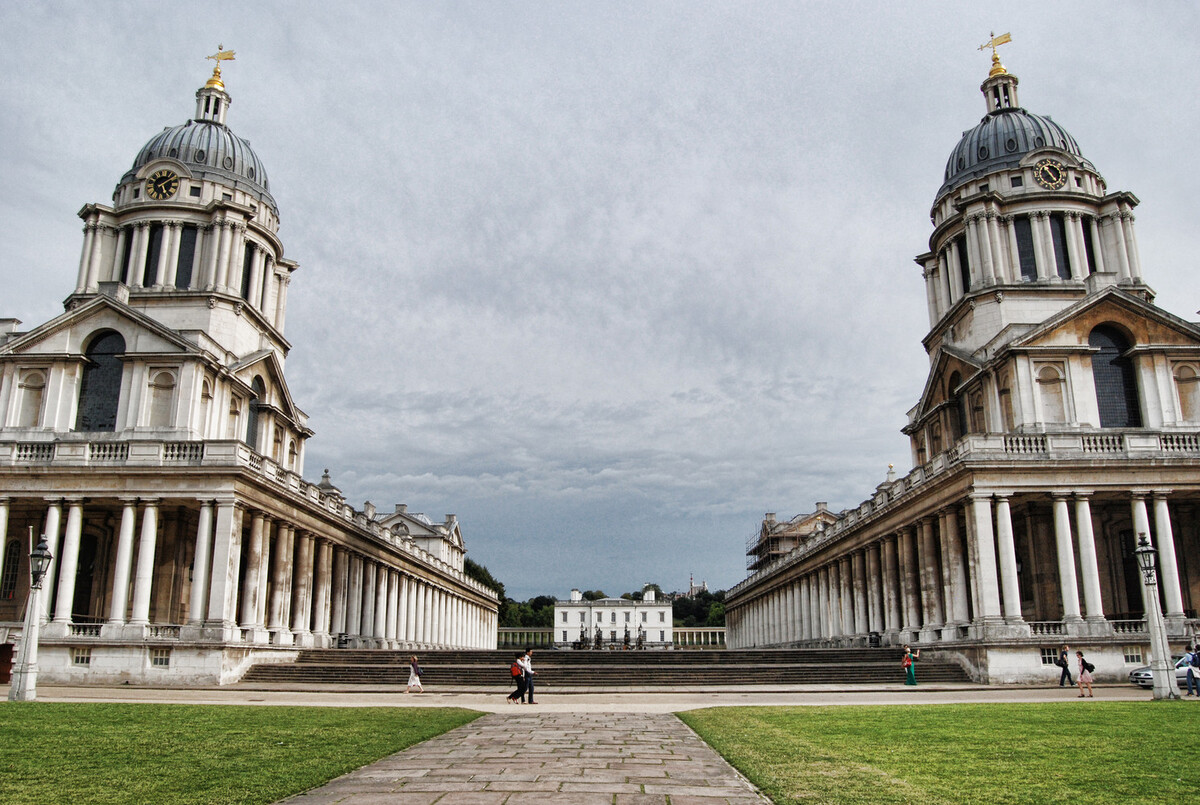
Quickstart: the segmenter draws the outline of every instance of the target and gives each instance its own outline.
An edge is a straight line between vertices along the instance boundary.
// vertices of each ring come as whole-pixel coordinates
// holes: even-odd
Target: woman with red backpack
[[[516,685],[516,690],[507,696],[508,703],[514,703],[524,698],[526,687],[524,671],[521,661],[524,657],[524,653],[518,653],[511,665],[510,670],[512,678]]]

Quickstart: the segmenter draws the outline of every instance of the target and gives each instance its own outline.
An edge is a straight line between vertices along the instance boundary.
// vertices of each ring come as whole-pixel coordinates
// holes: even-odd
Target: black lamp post
[[[44,535],[42,535],[37,545],[30,554],[30,587],[27,599],[24,627],[19,656],[14,670],[12,683],[8,697],[10,701],[32,701],[36,699],[37,659],[39,634],[42,616],[41,595],[41,586],[48,568],[53,558],[50,552]],[[29,533],[32,539],[32,526]]]
[[[1140,570],[1143,576],[1143,594],[1146,622],[1151,644],[1151,665],[1154,699],[1179,699],[1180,695],[1171,662],[1171,657],[1165,623],[1160,607],[1156,569],[1157,550],[1150,544],[1147,536],[1143,531],[1138,538],[1138,547],[1134,552]]]

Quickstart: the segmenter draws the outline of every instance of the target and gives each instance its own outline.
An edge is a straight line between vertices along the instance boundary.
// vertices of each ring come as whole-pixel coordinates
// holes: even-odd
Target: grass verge
[[[459,709],[194,706],[189,705],[50,703],[33,702],[0,704],[0,803],[95,803],[99,805],[135,803],[269,803],[320,784],[360,766],[474,720],[483,713]]]
[[[798,803],[1073,803],[1178,803],[1194,797],[1200,771],[1195,736],[1200,733],[1200,706],[1187,702],[1074,703],[778,708],[734,707],[689,711],[678,716],[779,805]]]

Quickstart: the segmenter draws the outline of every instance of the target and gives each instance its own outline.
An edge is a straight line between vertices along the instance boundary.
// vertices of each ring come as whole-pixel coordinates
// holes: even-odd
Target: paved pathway
[[[511,709],[507,712],[493,713],[443,735],[356,770],[312,791],[284,800],[289,805],[428,805],[557,805],[711,805],[770,805],[765,797],[673,715],[640,713],[574,714]]]

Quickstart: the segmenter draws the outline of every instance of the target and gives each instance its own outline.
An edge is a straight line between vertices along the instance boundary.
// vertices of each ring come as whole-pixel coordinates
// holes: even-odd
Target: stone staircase
[[[677,651],[534,651],[538,687],[593,689],[679,687],[722,687],[742,685],[775,685],[788,686],[812,684],[873,685],[903,682],[900,650],[893,648]],[[386,650],[324,650],[302,650],[295,663],[255,665],[243,676],[243,684],[301,685],[317,684],[406,685],[411,652]],[[511,685],[510,667],[515,651],[448,650],[419,652],[425,686],[491,690]],[[930,659],[919,662],[917,675],[920,682],[970,682],[964,670],[955,663]]]

